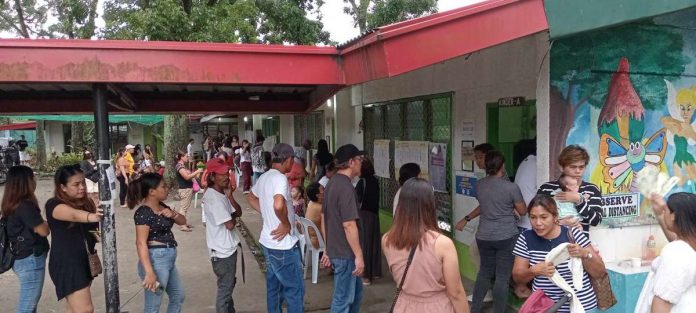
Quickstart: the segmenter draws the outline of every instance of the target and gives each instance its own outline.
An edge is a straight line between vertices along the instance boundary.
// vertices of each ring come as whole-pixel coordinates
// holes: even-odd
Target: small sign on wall
[[[458,175],[456,177],[456,193],[466,196],[472,197],[476,197],[476,188],[477,178]]]
[[[619,218],[640,216],[640,200],[639,193],[627,193],[625,194],[616,194],[603,196],[602,200],[603,218]]]
[[[520,106],[525,104],[525,98],[523,97],[507,97],[505,98],[499,98],[498,101],[498,105],[501,106]]]

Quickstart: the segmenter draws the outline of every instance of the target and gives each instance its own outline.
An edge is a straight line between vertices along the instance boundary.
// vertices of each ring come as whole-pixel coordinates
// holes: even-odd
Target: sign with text
[[[374,164],[375,174],[380,177],[390,178],[390,172],[389,168],[390,160],[389,148],[390,144],[390,140],[375,140],[373,149],[374,155]]]
[[[456,192],[462,195],[472,197],[476,197],[476,185],[477,179],[474,177],[469,177],[457,175],[456,178]]]
[[[625,194],[616,194],[603,196],[602,200],[603,218],[619,218],[639,216],[640,212],[640,200],[639,193],[627,193]]]
[[[505,98],[499,98],[498,101],[498,105],[501,106],[520,106],[525,104],[525,98],[523,97],[507,97]]]

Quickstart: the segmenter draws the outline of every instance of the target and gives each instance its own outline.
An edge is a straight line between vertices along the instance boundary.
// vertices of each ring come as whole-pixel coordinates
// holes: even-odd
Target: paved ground
[[[214,302],[216,291],[215,278],[206,251],[205,236],[201,220],[200,205],[187,216],[191,224],[195,226],[193,232],[187,233],[173,230],[179,244],[177,266],[186,288],[186,297],[183,312],[214,312]],[[121,310],[125,312],[142,312],[143,298],[141,284],[136,270],[137,258],[134,229],[131,210],[116,207],[116,222]],[[234,293],[235,305],[238,313],[266,312],[265,293],[265,278],[247,244],[243,242],[245,259],[247,263],[246,283],[241,283],[241,273],[238,274],[238,283]],[[395,286],[386,267],[382,269],[385,277],[365,288],[361,311],[365,313],[387,312],[391,303]],[[328,312],[332,291],[332,277],[320,270],[318,284],[312,284],[310,279],[305,280],[306,284],[305,308],[307,312]],[[3,312],[12,311],[17,299],[18,282],[15,275],[10,271],[0,275],[0,307]],[[65,312],[65,303],[57,301],[53,284],[47,272],[38,312]],[[103,275],[95,279],[91,289],[96,312],[105,312],[104,286]],[[259,214],[252,210],[245,209],[242,219],[252,235],[257,241],[261,228],[261,219]],[[36,194],[41,205],[53,195],[53,180],[39,180]],[[249,207],[240,191],[236,196],[244,208]],[[171,199],[167,202],[175,205],[175,200]],[[4,190],[0,186],[0,198]]]

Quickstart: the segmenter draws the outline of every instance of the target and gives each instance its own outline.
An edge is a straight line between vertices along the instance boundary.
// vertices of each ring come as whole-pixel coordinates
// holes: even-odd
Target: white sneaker
[[[491,293],[490,289],[486,294],[484,298],[484,303],[491,302],[493,301],[492,291]],[[473,293],[468,296],[468,300],[469,302],[473,302]]]

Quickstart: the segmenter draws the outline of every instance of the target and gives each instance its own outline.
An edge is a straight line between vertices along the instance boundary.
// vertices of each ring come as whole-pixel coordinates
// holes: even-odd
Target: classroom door
[[[522,140],[532,139],[536,139],[536,111],[535,100],[527,100],[524,105],[510,106],[501,106],[497,103],[489,103],[487,106],[487,142],[491,144],[505,156],[506,161],[505,165],[508,176],[512,179],[521,159],[514,155],[514,148],[515,144]]]

